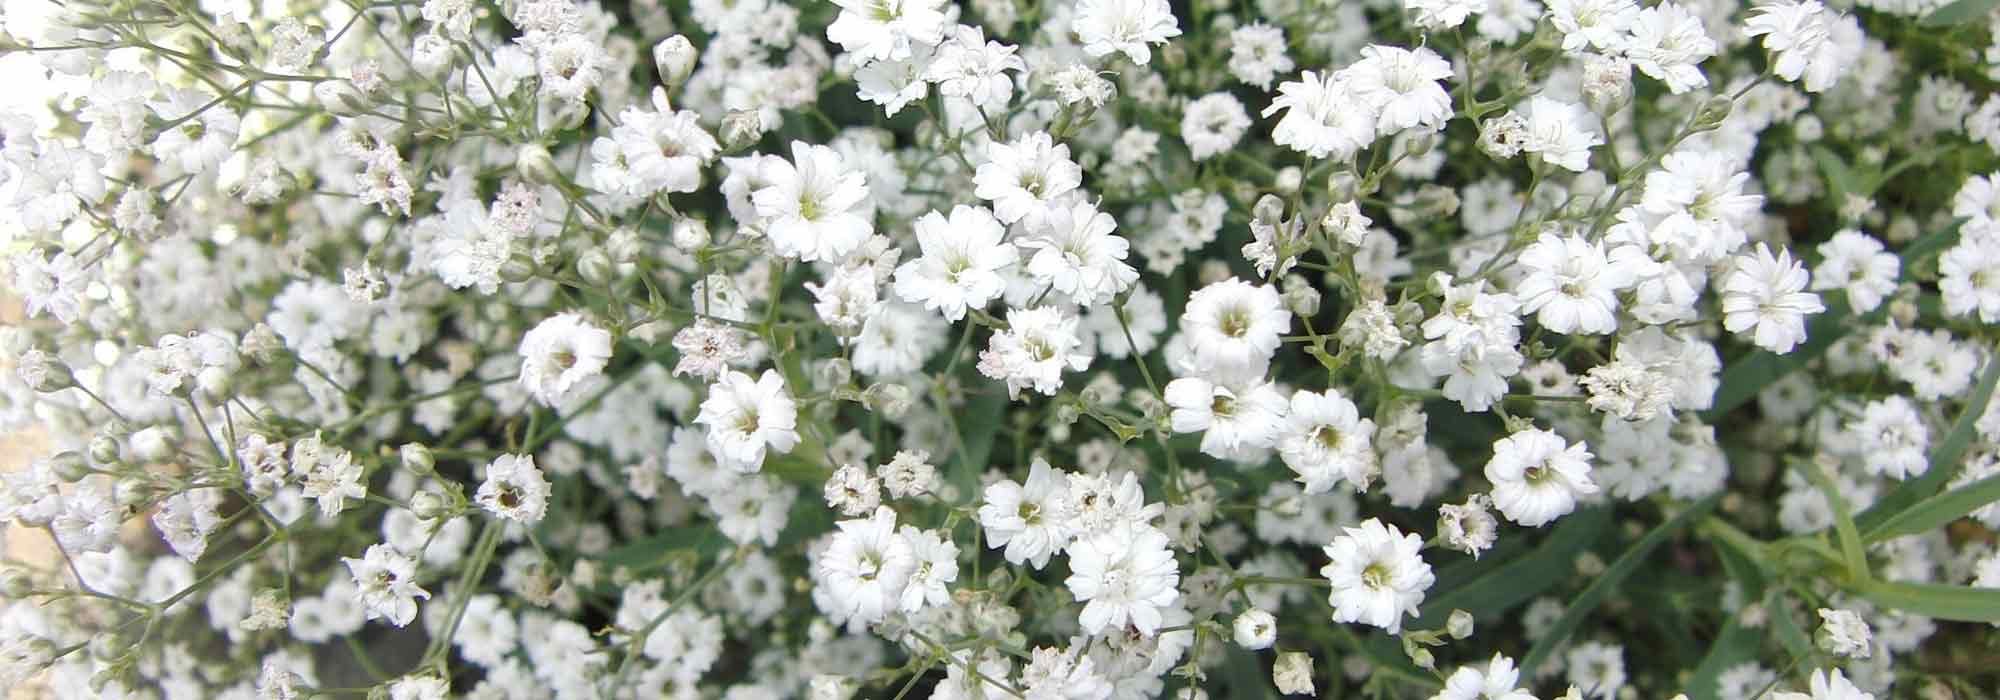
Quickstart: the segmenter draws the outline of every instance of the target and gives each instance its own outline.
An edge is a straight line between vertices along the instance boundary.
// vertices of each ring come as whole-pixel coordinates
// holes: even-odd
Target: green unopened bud
[[[177,436],[171,428],[164,426],[152,426],[133,433],[130,438],[130,446],[135,456],[146,462],[159,462],[167,459],[174,454],[174,444],[177,440]]]
[[[151,503],[156,492],[155,486],[141,479],[121,479],[115,485],[113,491],[114,498],[119,504],[129,507],[140,507]]]
[[[1453,639],[1462,640],[1468,638],[1473,634],[1475,621],[1473,616],[1469,612],[1455,608],[1448,617],[1446,624],[1446,631]]]
[[[92,463],[99,465],[113,465],[120,461],[122,455],[119,440],[111,435],[100,433],[91,439],[87,447],[87,453]]]
[[[524,283],[536,277],[536,267],[533,261],[522,255],[516,255],[511,257],[500,266],[498,273],[501,279],[510,283]]]
[[[435,468],[435,459],[431,451],[427,446],[417,443],[405,443],[399,450],[400,460],[404,468],[419,476],[427,476],[433,473]]]
[[[558,132],[571,131],[576,129],[582,125],[589,115],[589,108],[583,100],[562,100],[553,106],[550,122],[550,131]]]
[[[82,479],[91,473],[91,468],[82,455],[73,451],[65,451],[50,457],[49,464],[53,473],[60,479],[67,483],[73,483]]]
[[[413,494],[410,501],[410,509],[412,513],[422,520],[436,520],[448,514],[450,510],[450,504],[443,496],[433,491],[424,490]]]
[[[594,248],[581,253],[576,262],[576,269],[580,278],[588,284],[601,287],[609,285],[616,277],[616,265],[603,250]]]
[[[1697,110],[1692,128],[1696,131],[1709,131],[1720,127],[1730,115],[1733,109],[1733,100],[1726,96],[1714,96],[1705,101]]]
[[[17,374],[28,387],[36,391],[45,393],[57,391],[74,386],[74,377],[69,367],[57,357],[38,349],[31,349],[22,353],[16,367]]]
[[[540,185],[550,185],[562,182],[563,178],[547,148],[539,143],[526,143],[519,148],[516,155],[516,170],[526,181]]]
[[[905,385],[890,383],[878,383],[868,387],[862,398],[863,406],[893,420],[901,417],[912,405],[912,392]]]

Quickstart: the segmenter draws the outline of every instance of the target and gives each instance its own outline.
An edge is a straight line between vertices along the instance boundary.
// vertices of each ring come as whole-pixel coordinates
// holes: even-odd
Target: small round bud
[[[589,108],[585,102],[580,100],[562,100],[552,105],[551,130],[557,132],[574,130],[581,126],[588,117],[590,112]]]
[[[129,507],[141,507],[151,502],[155,494],[155,488],[149,483],[140,479],[122,479],[115,484],[113,492],[114,498],[119,504]]]
[[[870,386],[864,391],[862,399],[863,406],[893,420],[900,417],[912,406],[912,392],[904,385],[892,383],[878,383]]]
[[[57,357],[38,349],[30,349],[20,355],[16,369],[18,375],[27,386],[35,391],[45,393],[57,391],[74,386],[74,379],[69,367]]]
[[[410,497],[410,511],[421,520],[435,520],[448,514],[450,505],[444,497],[433,491],[424,490],[417,492]]]
[[[82,455],[73,451],[65,451],[50,457],[49,464],[53,473],[60,479],[67,483],[73,483],[82,479],[91,473],[91,468]]]
[[[403,467],[420,476],[428,476],[434,472],[435,460],[431,451],[427,446],[417,443],[405,443],[399,450],[400,459]]]
[[[176,437],[171,429],[165,426],[152,426],[134,433],[130,438],[130,446],[135,456],[141,460],[148,462],[156,462],[165,460],[173,456]]]
[[[1733,109],[1733,101],[1727,96],[1718,95],[1710,98],[1701,105],[1698,109],[1692,126],[1695,131],[1706,131],[1719,128],[1730,115]]]
[[[672,231],[672,240],[675,247],[684,252],[694,252],[708,245],[711,239],[708,227],[703,220],[692,218],[682,218],[675,222]]]
[[[1447,618],[1446,631],[1453,639],[1462,640],[1468,638],[1473,634],[1475,621],[1473,616],[1469,612],[1459,609],[1454,609]]]
[[[579,276],[585,282],[594,286],[609,286],[616,278],[616,265],[602,249],[593,248],[583,252],[576,261],[576,269]]]
[[[540,143],[526,143],[519,148],[516,155],[516,171],[528,182],[540,185],[551,185],[564,180],[547,148]]]
[[[516,255],[511,257],[501,265],[498,273],[502,280],[511,283],[522,283],[533,279],[536,275],[536,266],[532,260],[522,255]]]
[[[1233,624],[1234,641],[1241,647],[1251,650],[1259,650],[1269,648],[1276,640],[1276,621],[1273,615],[1265,610],[1254,608],[1237,616]]]
[[[1301,168],[1294,166],[1288,166],[1278,171],[1275,179],[1274,186],[1278,191],[1285,193],[1297,192],[1302,187],[1304,174]]]
[[[815,379],[821,386],[842,386],[848,384],[852,377],[852,366],[848,361],[842,358],[831,358],[818,364],[815,370]]]
[[[668,85],[678,85],[690,75],[697,62],[699,52],[685,36],[677,34],[660,41],[653,49],[653,59],[662,81]]]
[[[1286,308],[1296,315],[1309,317],[1317,315],[1321,301],[1321,294],[1317,289],[1308,284],[1287,285],[1281,297]]]
[[[87,453],[92,463],[99,465],[111,465],[120,461],[122,452],[118,439],[110,435],[100,433],[91,439],[87,448]]]

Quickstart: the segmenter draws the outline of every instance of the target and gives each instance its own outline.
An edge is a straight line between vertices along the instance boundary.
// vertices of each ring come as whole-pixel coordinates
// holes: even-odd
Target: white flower
[[[1067,295],[1079,306],[1095,306],[1105,304],[1131,287],[1139,277],[1138,272],[1125,262],[1129,249],[1129,241],[1113,233],[1117,225],[1115,220],[1088,201],[1081,200],[1069,205],[1056,205],[1049,208],[1036,234],[1023,240],[1020,246],[1033,251],[1025,269],[1038,282],[1049,286],[1054,291]]]
[[[1513,660],[1497,652],[1487,664],[1461,666],[1445,679],[1444,688],[1434,695],[1431,700],[1535,700],[1531,693],[1517,686],[1520,673]]]
[[[1012,398],[1018,398],[1022,389],[1029,388],[1046,395],[1054,395],[1062,386],[1062,372],[1080,371],[1088,366],[1090,357],[1078,334],[1078,319],[1051,305],[1029,309],[1010,309],[1006,316],[1007,330],[995,333],[990,339],[988,348],[979,354],[978,370],[985,376],[1004,381]]]
[[[1867,622],[1853,610],[1820,608],[1816,611],[1822,622],[1816,637],[1820,648],[1834,655],[1860,659],[1869,659],[1873,647],[1871,630]]]
[[[752,193],[757,216],[771,220],[765,230],[775,253],[807,262],[842,258],[859,247],[873,231],[866,173],[848,167],[839,153],[830,147],[796,141],[792,142],[792,160],[769,159],[764,162],[762,175],[769,184]]]
[[[368,547],[363,558],[343,558],[355,585],[354,595],[365,609],[367,619],[381,618],[399,627],[405,626],[417,616],[417,598],[429,599],[430,594],[414,582],[416,562],[387,544],[375,544]]]
[[[987,162],[979,164],[974,176],[974,195],[993,202],[994,213],[1001,222],[1012,224],[1027,217],[1032,225],[1058,197],[1077,189],[1081,185],[1082,168],[1070,159],[1070,150],[1066,144],[1057,144],[1047,132],[1037,131],[1022,136],[1011,142],[990,142],[986,148]]]
[[[612,354],[612,337],[609,332],[587,322],[580,314],[565,312],[544,320],[524,335],[519,350],[522,362],[518,381],[528,392],[545,405],[555,406],[567,399],[572,391],[587,381],[602,374]]]
[[[1604,143],[1591,114],[1584,105],[1556,100],[1537,93],[1513,112],[1522,119],[1523,131],[1519,145],[1522,151],[1537,155],[1547,162],[1574,172],[1582,172],[1588,169],[1590,149]]]
[[[824,284],[805,283],[805,288],[815,296],[815,313],[837,336],[852,336],[858,334],[868,320],[878,315],[885,304],[879,299],[878,276],[871,264],[842,265],[834,269]]]
[[[1487,509],[1488,498],[1482,494],[1473,494],[1462,504],[1447,504],[1439,508],[1439,529],[1447,547],[1471,555],[1477,559],[1483,551],[1492,547],[1497,537],[1497,521]]]
[[[1226,92],[1216,92],[1193,100],[1185,106],[1180,128],[1183,141],[1189,146],[1191,157],[1196,161],[1202,161],[1233,148],[1251,123],[1240,100]]]
[[[1867,472],[1900,480],[1926,473],[1930,467],[1928,430],[1915,404],[1902,395],[1893,395],[1883,399],[1870,402],[1862,408],[1860,418],[1847,426]]]
[[[1618,697],[1618,691],[1625,686],[1627,679],[1621,646],[1594,641],[1579,643],[1564,654],[1568,673],[1567,678],[1572,688],[1588,689],[1582,696],[1602,700],[1611,700]],[[1572,695],[1578,694],[1573,690]]]
[[[1179,597],[1177,565],[1166,535],[1143,523],[1112,528],[1078,540],[1068,550],[1071,574],[1065,581],[1065,585],[1077,601],[1086,603],[1080,615],[1080,623],[1084,631],[1094,635],[1131,626],[1147,638],[1156,634],[1162,623],[1162,610],[1173,605]]]
[[[1658,5],[1639,10],[1631,23],[1631,34],[1624,46],[1625,56],[1642,72],[1666,83],[1672,94],[1680,94],[1709,84],[1698,64],[1715,54],[1718,47],[1715,41],[1707,36],[1700,17],[1687,8],[1672,2],[1664,2]]]
[[[952,600],[947,586],[957,580],[959,549],[947,532],[941,535],[941,531],[920,530],[904,524],[898,536],[910,544],[913,566],[906,585],[900,595],[900,609],[905,613],[914,613],[928,606],[946,606]]]
[[[829,589],[827,599],[839,606],[835,612],[837,617],[872,624],[880,621],[891,611],[900,608],[904,588],[917,565],[910,542],[896,533],[896,513],[888,507],[878,507],[870,518],[845,520],[835,523],[837,530],[831,537],[825,552],[817,558],[814,571],[817,578]]]
[[[1372,45],[1361,49],[1361,59],[1344,71],[1352,74],[1350,86],[1354,94],[1379,114],[1376,123],[1377,134],[1384,136],[1419,127],[1429,130],[1439,129],[1453,112],[1450,96],[1439,81],[1452,77],[1451,64],[1429,48],[1408,49],[1382,45]]]
[[[1607,52],[1614,52],[1625,44],[1627,29],[1637,16],[1639,10],[1634,0],[1547,0],[1549,18],[1555,28],[1563,33],[1563,50],[1574,53],[1589,48]]]
[[[1805,317],[1826,310],[1817,295],[1806,291],[1810,275],[1783,249],[1775,257],[1767,244],[1759,243],[1755,252],[1735,256],[1731,271],[1722,283],[1722,307],[1725,329],[1736,334],[1751,333],[1756,345],[1774,353],[1785,354],[1806,338]]]
[[[1895,253],[1886,251],[1882,242],[1858,230],[1848,229],[1837,232],[1832,238],[1817,247],[1822,262],[1813,270],[1811,289],[1815,291],[1844,290],[1850,306],[1859,314],[1875,310],[1896,288],[1901,269],[1901,261]]]
[[[742,372],[730,371],[709,387],[710,395],[701,405],[694,422],[707,428],[706,440],[710,451],[720,463],[738,472],[748,473],[760,470],[768,448],[781,453],[789,452],[800,440],[796,431],[797,405],[785,387],[783,378],[775,370],[766,370],[756,380]]]
[[[1939,260],[1939,289],[1946,315],[1955,317],[1971,315],[1976,312],[1980,321],[1986,323],[2000,322],[2000,275],[1994,272],[2000,269],[2000,227],[1977,229],[1969,222],[1961,227],[1962,237],[1959,243],[1943,253]]]
[[[1229,41],[1230,55],[1228,66],[1230,73],[1239,80],[1266,91],[1277,74],[1291,71],[1295,64],[1286,52],[1287,47],[1283,29],[1258,21],[1232,30]]]
[[[1278,86],[1278,94],[1260,115],[1267,118],[1281,112],[1285,113],[1271,133],[1273,142],[1318,159],[1346,160],[1375,139],[1375,115],[1372,111],[1355,108],[1360,101],[1349,88],[1346,72],[1322,74],[1304,70],[1299,81],[1285,81]]]
[[[1298,651],[1280,652],[1273,664],[1273,682],[1280,692],[1287,695],[1312,695],[1315,691],[1313,676],[1313,658],[1306,652]]]
[[[486,466],[486,476],[474,499],[483,509],[499,517],[532,526],[542,520],[546,512],[550,486],[530,455],[518,455],[502,454]]]
[[[1622,248],[1608,256],[1602,242],[1593,242],[1575,234],[1565,237],[1545,232],[1520,254],[1519,263],[1527,272],[1515,290],[1523,312],[1536,312],[1538,324],[1555,333],[1608,334],[1617,330],[1618,292],[1633,285],[1637,279],[1633,256],[1644,257],[1636,248]]]
[[[1488,11],[1488,0],[1403,0],[1404,9],[1414,15],[1413,24],[1422,30],[1431,31],[1458,27],[1472,14],[1481,14]]]
[[[1175,433],[1203,433],[1201,448],[1203,453],[1221,459],[1249,461],[1261,450],[1274,446],[1280,429],[1285,425],[1286,400],[1271,383],[1259,382],[1238,390],[1197,377],[1187,377],[1173,380],[1164,389],[1164,398],[1172,410],[1170,415],[1171,427]]]
[[[1299,390],[1291,396],[1285,425],[1276,445],[1284,462],[1295,474],[1307,495],[1323,493],[1344,480],[1358,492],[1365,492],[1381,469],[1372,442],[1376,427],[1374,421],[1361,417],[1355,404],[1335,388],[1321,393]]]
[[[945,22],[940,0],[839,0],[835,3],[841,8],[839,15],[826,29],[826,37],[863,62],[906,59],[911,55],[912,45],[935,45],[941,40]]]
[[[1014,83],[1005,71],[1026,71],[1026,63],[1015,54],[1017,47],[986,40],[983,31],[977,27],[959,25],[949,39],[941,45],[927,69],[926,77],[937,84],[941,95],[963,98],[976,108],[989,106],[1002,107],[1011,99]]]
[[[1874,700],[1875,696],[1860,689],[1844,676],[1841,670],[1836,668],[1830,671],[1823,669],[1815,669],[1809,681],[1809,692],[1781,691],[1774,694],[1772,700]]]
[[[1332,583],[1329,598],[1334,622],[1359,622],[1384,629],[1391,634],[1399,633],[1404,615],[1416,616],[1427,591],[1435,579],[1432,569],[1419,555],[1424,541],[1416,534],[1408,534],[1371,517],[1358,527],[1347,527],[1323,550],[1330,560],[1319,572]]]
[[[1083,643],[1076,643],[1066,649],[1038,647],[1032,651],[1029,663],[1022,670],[1019,695],[1026,700],[1111,700],[1114,690],[1113,682],[1099,669]],[[987,700],[995,700],[989,693]]]
[[[1816,0],[1780,0],[1754,8],[1744,22],[1744,35],[1763,38],[1763,45],[1772,55],[1774,73],[1788,81],[1798,82],[1803,77],[1806,92],[1819,93],[1832,86],[1859,51],[1849,52],[1832,38],[1826,8]]]
[[[1285,308],[1277,290],[1269,285],[1258,286],[1234,277],[1205,286],[1191,295],[1181,318],[1181,328],[1192,351],[1195,367],[1219,382],[1246,381],[1263,375],[1270,360],[1281,344],[1281,336],[1291,326],[1291,314]]]
[[[1590,478],[1592,456],[1583,442],[1571,445],[1553,431],[1529,428],[1499,439],[1493,445],[1493,455],[1484,468],[1485,477],[1493,484],[1490,499],[1506,518],[1524,526],[1540,527],[1574,510],[1578,496],[1596,493],[1599,488]]]
[[[75,553],[112,551],[117,544],[118,530],[124,519],[125,508],[115,499],[111,478],[94,474],[66,496],[60,499],[60,505],[48,524],[63,551]]]
[[[957,205],[952,209],[949,219],[934,210],[912,222],[921,255],[902,264],[895,272],[895,291],[905,302],[918,303],[941,312],[946,320],[955,322],[963,318],[968,308],[981,309],[1005,290],[1006,282],[1000,272],[1016,262],[1018,253],[1014,246],[1004,241],[1006,230],[986,208]]]
[[[1101,57],[1114,52],[1122,53],[1137,65],[1146,65],[1150,59],[1149,44],[1164,44],[1170,38],[1182,34],[1168,0],[1082,0],[1076,8],[1071,28],[1080,37],[1085,54],[1094,57]]]
[[[1053,468],[1044,460],[1038,458],[1033,461],[1026,483],[1003,480],[987,486],[977,519],[983,527],[989,548],[1004,548],[1004,557],[1012,564],[1030,563],[1036,570],[1044,567],[1052,555],[1067,547],[1072,536],[1075,507],[1066,473]]]

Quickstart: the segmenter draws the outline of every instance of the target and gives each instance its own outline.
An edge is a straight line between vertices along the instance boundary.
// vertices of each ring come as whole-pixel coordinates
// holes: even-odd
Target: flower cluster
[[[0,479],[0,524],[47,552],[0,555],[0,684],[56,698],[726,700],[1195,700],[1321,694],[1415,700],[1836,700],[1980,697],[2000,605],[2000,16],[1981,0],[1190,0],[293,0],[282,3],[11,0],[0,23],[0,68],[33,81],[0,115],[0,226],[20,319],[0,329],[0,430],[40,429],[48,447]]]

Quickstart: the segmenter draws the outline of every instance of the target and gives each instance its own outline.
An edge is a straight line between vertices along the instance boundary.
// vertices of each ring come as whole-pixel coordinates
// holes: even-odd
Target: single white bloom
[[[1399,633],[1404,615],[1416,616],[1427,591],[1435,579],[1432,569],[1420,555],[1424,540],[1414,533],[1408,534],[1371,517],[1358,527],[1348,527],[1323,550],[1330,560],[1319,572],[1332,583],[1329,598],[1334,622],[1358,622],[1382,628],[1391,634]]]
[[[579,314],[566,312],[544,320],[523,336],[519,352],[522,359],[518,382],[533,396],[545,405],[554,406],[564,401],[572,391],[587,381],[602,374],[612,354],[612,337],[609,332],[588,322]]]
[[[757,380],[742,372],[730,371],[709,388],[709,398],[704,401],[694,422],[707,428],[707,444],[710,451],[720,463],[740,473],[756,472],[760,469],[768,448],[781,453],[789,452],[800,440],[796,431],[797,407],[778,372],[766,369]]]
[[[1499,439],[1493,444],[1493,455],[1484,468],[1485,477],[1493,484],[1491,498],[1496,507],[1510,520],[1527,527],[1540,527],[1573,510],[1578,496],[1596,493],[1599,488],[1590,478],[1592,456],[1583,442],[1571,445],[1553,431],[1530,428]]]
[[[770,220],[765,231],[776,254],[806,262],[838,259],[854,251],[873,233],[872,214],[866,172],[849,167],[839,152],[827,146],[794,141],[791,147],[793,160],[769,159],[764,162],[762,175],[770,183],[752,194],[757,216]]]
[[[1131,626],[1144,636],[1153,636],[1162,625],[1163,609],[1172,606],[1179,597],[1177,565],[1166,535],[1140,522],[1110,529],[1078,540],[1068,550],[1071,574],[1064,583],[1077,601],[1086,603],[1080,615],[1080,623],[1084,631],[1094,635]]]
[[[500,455],[486,466],[486,477],[473,499],[484,509],[502,518],[528,525],[537,524],[545,516],[550,487],[531,455]]]

